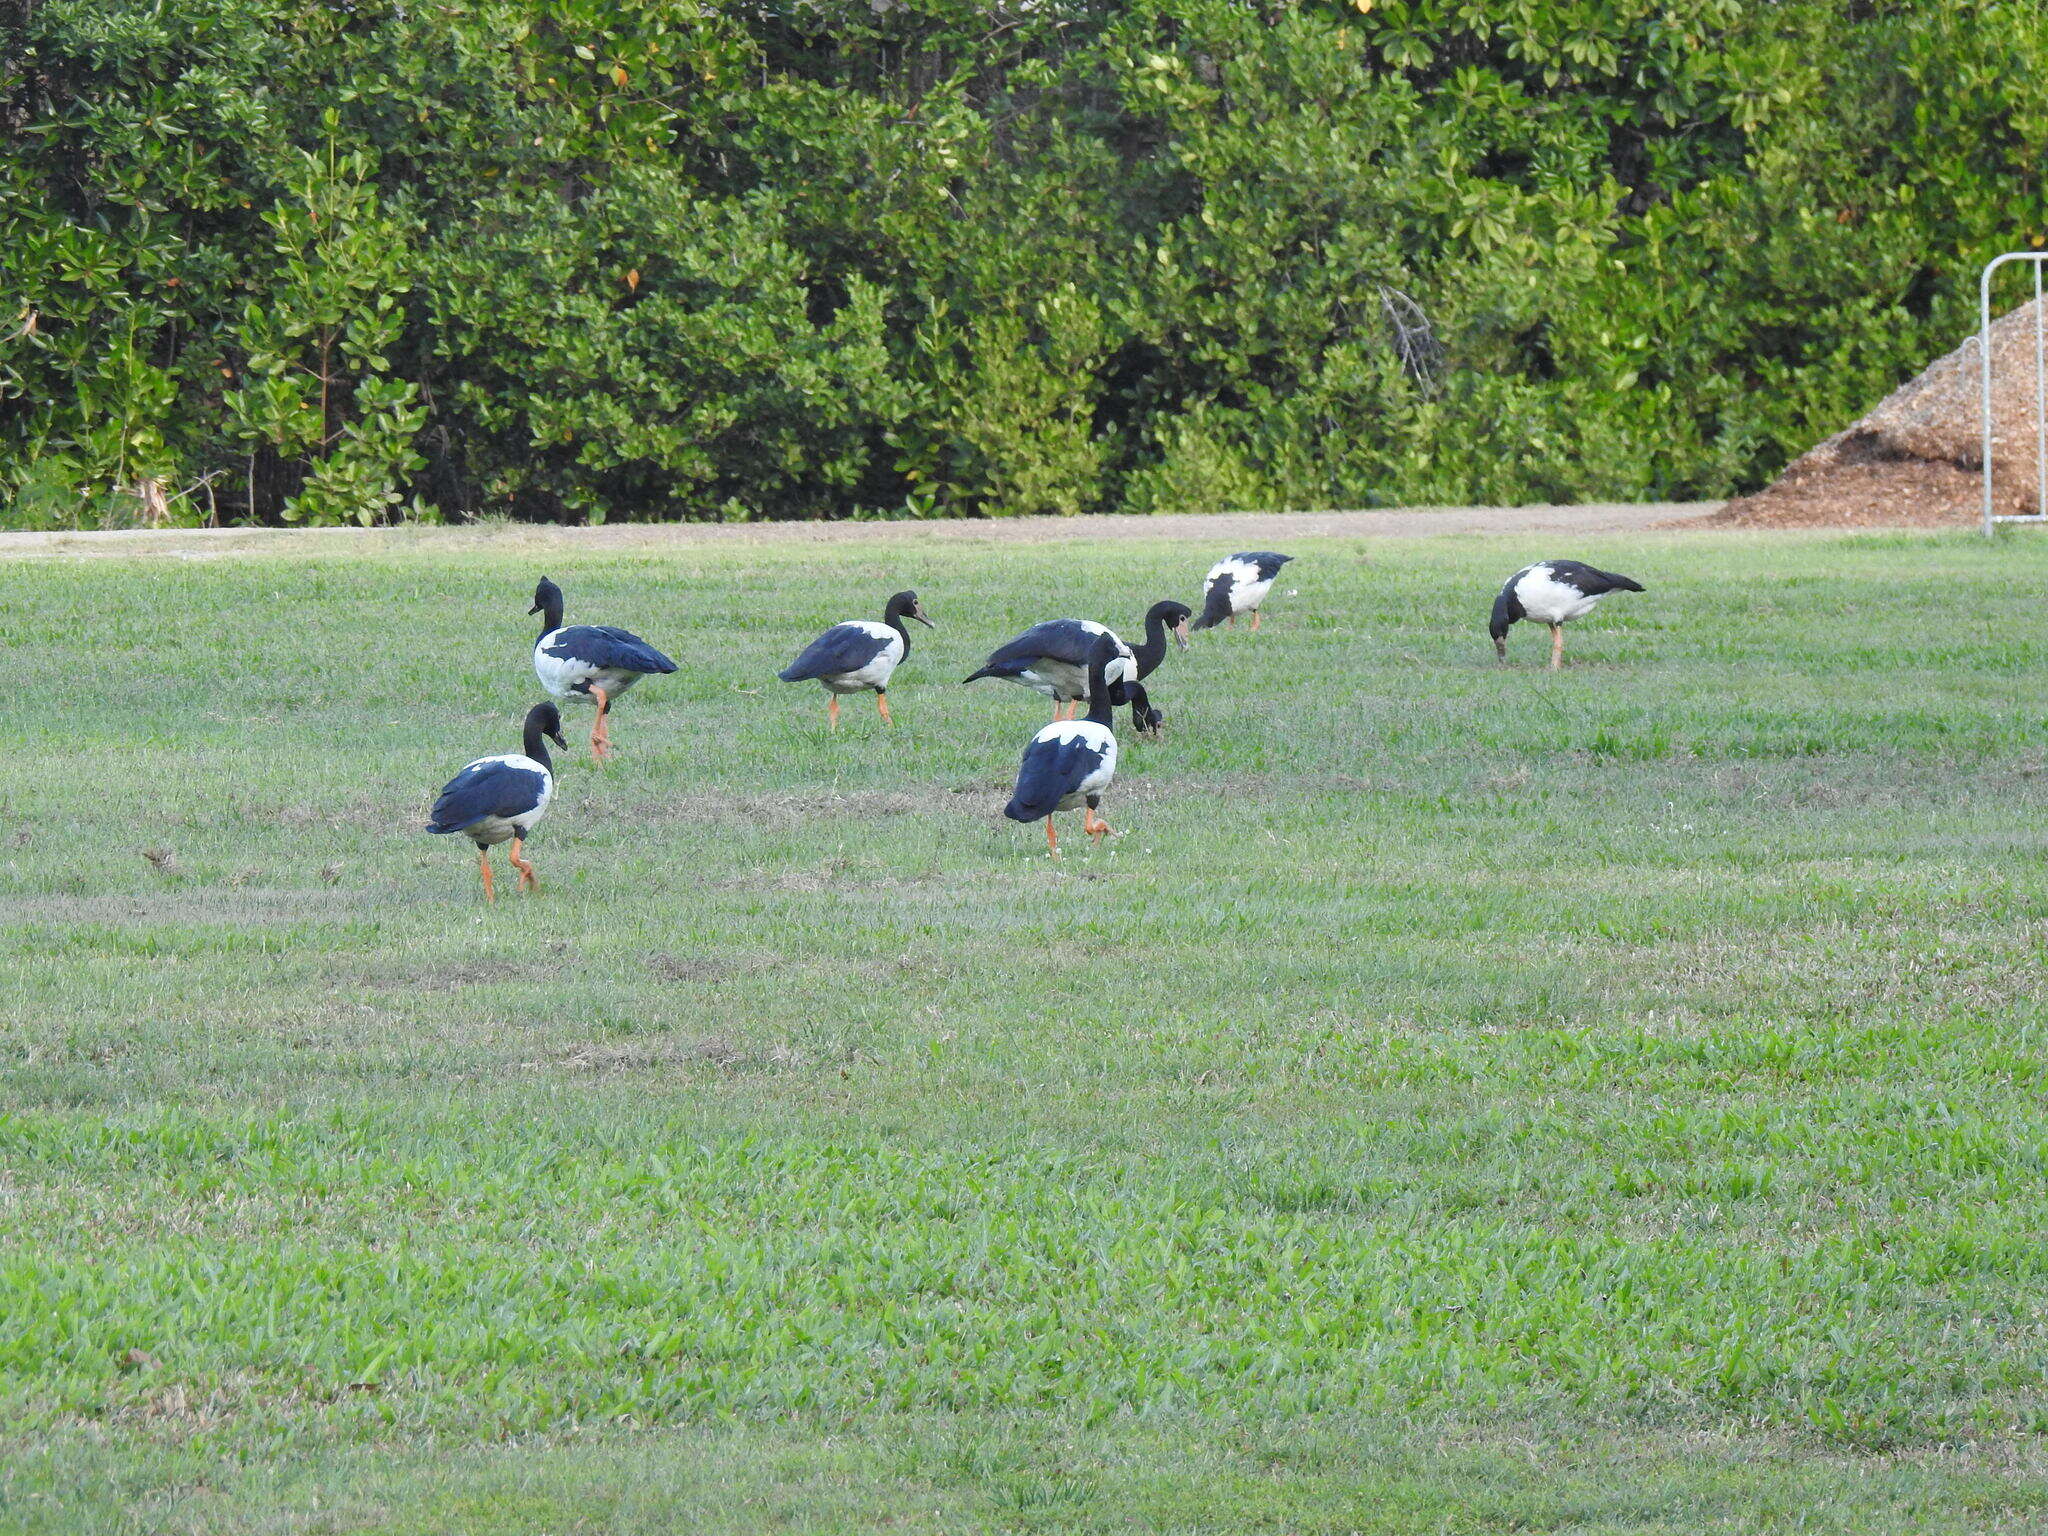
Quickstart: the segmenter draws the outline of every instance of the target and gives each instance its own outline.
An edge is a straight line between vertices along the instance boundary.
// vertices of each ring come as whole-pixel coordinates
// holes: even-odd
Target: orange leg
[[[885,724],[893,725],[893,721],[887,701],[885,692],[878,690],[877,695],[878,712]]]
[[[612,754],[609,739],[607,721],[609,701],[606,691],[598,687],[591,687],[590,692],[597,702],[597,714],[593,725],[590,742],[594,759],[601,764],[607,761]]]
[[[1058,859],[1059,855],[1055,825],[1053,817],[1049,815],[1046,819],[1046,830],[1049,848],[1049,857]]]
[[[1092,806],[1084,809],[1084,830],[1094,841],[1098,847],[1105,836],[1111,833],[1110,825],[1102,819]]]
[[[530,892],[538,894],[539,888],[533,865],[522,856],[523,839],[516,837],[511,842],[509,856],[511,861],[519,873],[519,888],[521,892]]]
[[[1235,627],[1236,619],[1237,615],[1233,612],[1228,617],[1228,623],[1230,627]]]
[[[1260,625],[1260,614],[1259,610],[1254,610],[1252,616],[1250,628],[1255,633],[1259,631]]]
[[[490,863],[487,848],[479,848],[482,884],[487,901],[494,904],[495,900],[493,872]]]
[[[1563,639],[1563,630],[1561,625],[1551,624],[1553,643],[1550,670],[1558,670],[1561,666],[1561,662]]]
[[[828,694],[828,720],[830,728],[836,731],[839,714],[839,699],[837,694]]]

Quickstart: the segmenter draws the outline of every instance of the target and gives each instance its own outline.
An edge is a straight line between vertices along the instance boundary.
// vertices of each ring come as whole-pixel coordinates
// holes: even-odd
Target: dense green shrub
[[[1966,331],[1980,261],[2042,234],[2048,138],[2048,10],[2031,0],[1203,0],[502,0],[445,8],[375,0],[0,0],[0,480],[12,521],[385,520],[498,513],[551,518],[1007,513],[1709,495],[1755,484]]]

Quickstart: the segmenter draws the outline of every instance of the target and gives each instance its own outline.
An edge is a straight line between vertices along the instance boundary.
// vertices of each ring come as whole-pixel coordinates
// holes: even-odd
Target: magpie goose
[[[534,647],[533,664],[541,685],[555,698],[590,697],[598,704],[590,740],[593,757],[602,764],[611,754],[607,719],[610,705],[642,676],[673,673],[677,664],[627,630],[606,626],[563,626],[563,594],[556,584],[544,576],[537,585],[530,613],[543,613],[543,629]]]
[[[1245,552],[1228,557],[1211,568],[1205,579],[1205,600],[1203,610],[1192,626],[1196,630],[1213,628],[1228,620],[1233,626],[1237,615],[1248,612],[1252,615],[1251,627],[1255,633],[1259,627],[1259,610],[1282,566],[1295,557],[1269,552]]]
[[[546,811],[554,789],[551,759],[543,738],[549,737],[566,750],[559,713],[554,703],[536,704],[525,717],[523,751],[486,757],[470,762],[443,788],[432,808],[426,831],[433,834],[462,833],[479,849],[481,878],[487,900],[495,901],[489,847],[510,841],[509,858],[519,875],[519,890],[539,892],[532,863],[522,856],[522,843]]]
[[[1642,592],[1643,586],[1632,579],[1571,560],[1554,560],[1527,566],[1510,577],[1495,601],[1489,630],[1499,658],[1506,661],[1506,633],[1515,622],[1525,619],[1549,625],[1552,635],[1551,670],[1561,667],[1564,623],[1588,615],[1605,595],[1617,591]]]
[[[1087,695],[1087,661],[1096,640],[1107,635],[1116,645],[1118,654],[1131,664],[1130,682],[1147,677],[1165,657],[1169,629],[1178,645],[1186,647],[1187,622],[1193,610],[1174,600],[1163,600],[1152,605],[1145,618],[1146,640],[1133,649],[1105,626],[1088,620],[1062,619],[1036,624],[992,653],[982,667],[963,681],[970,682],[986,677],[1002,678],[1045,694],[1054,701],[1054,720],[1063,719]],[[1144,717],[1134,713],[1134,724],[1145,730]],[[1121,694],[1111,702],[1125,702]]]
[[[1087,660],[1097,643],[1107,638],[1120,658],[1133,661],[1132,649],[1104,625],[1090,620],[1060,619],[1037,623],[993,652],[982,667],[962,681],[970,683],[985,677],[1001,678],[1042,693],[1053,700],[1055,722],[1066,718],[1069,706],[1088,696]]]
[[[871,689],[877,694],[878,712],[885,723],[893,723],[885,692],[894,670],[909,653],[909,639],[903,620],[906,616],[932,628],[915,591],[902,591],[890,598],[882,622],[856,620],[834,625],[811,643],[778,677],[784,681],[818,680],[828,692],[828,721],[836,730],[840,695]]]
[[[1170,630],[1177,645],[1188,650],[1188,619],[1195,612],[1187,603],[1164,598],[1145,611],[1145,642],[1127,646],[1110,629],[1087,618],[1050,618],[994,650],[978,672],[964,681],[996,677],[1047,694],[1053,701],[1053,719],[1066,719],[1068,706],[1087,696],[1087,655],[1102,634],[1116,642],[1116,652],[1133,665],[1132,679],[1148,678],[1165,658],[1165,638]],[[1145,730],[1145,716],[1134,714],[1133,725]]]
[[[1111,687],[1126,679],[1131,664],[1119,653],[1114,636],[1097,636],[1088,658],[1088,714],[1084,719],[1056,721],[1041,728],[1024,750],[1013,795],[1003,813],[1019,823],[1045,819],[1050,857],[1059,857],[1054,813],[1085,804],[1083,830],[1098,843],[1112,829],[1097,813],[1103,795],[1113,779],[1118,749],[1111,723]]]

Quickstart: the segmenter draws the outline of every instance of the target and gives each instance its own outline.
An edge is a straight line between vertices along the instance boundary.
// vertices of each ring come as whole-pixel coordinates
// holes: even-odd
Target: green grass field
[[[1299,542],[1264,632],[1201,635],[1156,678],[1168,741],[1126,744],[1106,848],[1048,862],[1041,832],[998,816],[1041,699],[961,677],[1025,622],[1066,613],[1129,625],[1155,596],[1194,596],[1207,545],[925,546],[899,541],[573,560],[529,555],[0,563],[7,669],[0,730],[0,1531],[75,1532],[2020,1532],[2048,1527],[2048,1054],[2043,1041],[2048,543],[1931,535]],[[547,894],[483,907],[466,843],[419,831],[432,792],[468,757],[512,748],[533,684],[527,597],[543,568],[567,587],[571,618],[634,627],[682,662],[615,712],[616,764],[593,770],[574,714],[556,807],[531,846]],[[804,639],[912,584],[935,617],[892,687],[893,734],[861,699],[829,738],[820,690],[773,679]],[[1536,629],[1496,668],[1483,620],[1505,572],[1550,553],[1610,564],[1649,584],[1578,627],[1555,678]]]

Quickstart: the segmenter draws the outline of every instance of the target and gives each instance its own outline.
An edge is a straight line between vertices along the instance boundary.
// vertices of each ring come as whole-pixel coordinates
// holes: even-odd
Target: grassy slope
[[[1536,550],[1498,541],[1304,542],[1268,632],[1206,635],[1161,674],[1170,740],[1126,747],[1110,849],[1049,866],[1040,835],[995,815],[1040,700],[962,677],[998,639],[1051,612],[1129,622],[1154,596],[1189,593],[1207,547],[755,549],[552,564],[578,617],[636,627],[685,663],[620,706],[609,773],[574,760],[534,851],[548,895],[483,910],[462,848],[417,833],[429,793],[468,755],[506,749],[531,698],[528,559],[18,565],[0,593],[11,680],[0,714],[0,1528],[30,1530],[967,1530],[2024,1530],[2042,1523],[2043,1331],[2042,686],[2048,545],[1909,536],[1767,541],[1685,535],[1572,547],[1650,583],[1578,629],[1563,677],[1535,671],[1542,633],[1519,631],[1514,669],[1495,669],[1480,626],[1497,581]],[[771,675],[809,634],[913,583],[943,628],[915,636],[888,736],[864,709],[830,740],[819,694]]]

